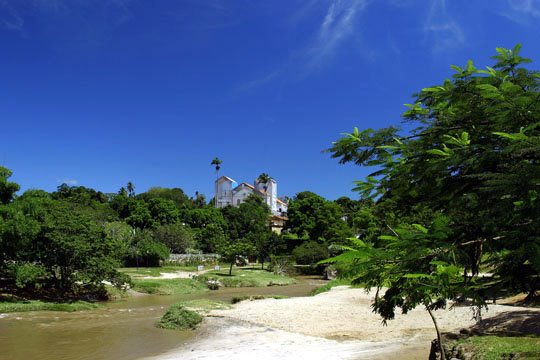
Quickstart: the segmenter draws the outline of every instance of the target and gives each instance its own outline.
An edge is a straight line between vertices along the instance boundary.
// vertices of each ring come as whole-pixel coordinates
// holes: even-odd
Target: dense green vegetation
[[[454,75],[439,85],[422,89],[404,114],[407,131],[392,127],[376,130],[356,130],[336,141],[329,151],[341,162],[375,167],[375,171],[363,181],[359,181],[356,190],[372,205],[361,210],[364,216],[360,221],[364,227],[357,238],[346,244],[345,252],[332,259],[343,275],[354,278],[353,283],[362,283],[369,287],[389,287],[386,291],[378,291],[373,309],[387,319],[393,319],[397,307],[405,313],[420,304],[430,312],[446,306],[447,299],[466,298],[479,308],[484,305],[487,294],[496,294],[502,290],[527,293],[527,301],[534,298],[540,284],[540,209],[538,205],[540,186],[540,75],[524,66],[531,60],[521,57],[519,45],[511,50],[498,48],[494,66],[479,71],[470,60],[465,67],[452,66]],[[493,277],[478,277],[480,270],[487,265],[493,273]]]
[[[202,322],[203,318],[198,312],[191,310],[186,309],[182,304],[174,304],[169,308],[156,325],[161,328],[168,329],[178,330],[182,330],[195,329],[200,322]]]
[[[120,296],[108,284],[120,289],[131,285],[132,277],[134,289],[150,293],[175,293],[194,290],[181,281],[175,282],[165,279],[142,281],[140,276],[158,276],[169,269],[150,271],[148,267],[158,267],[168,260],[170,253],[216,253],[220,255],[220,263],[229,267],[229,278],[219,279],[227,286],[264,286],[270,283],[276,284],[291,283],[285,278],[274,277],[267,272],[233,275],[233,266],[257,259],[263,270],[265,262],[277,255],[290,258],[301,264],[312,264],[329,255],[328,247],[353,234],[354,223],[345,221],[345,213],[353,219],[358,209],[358,202],[348,199],[332,202],[310,192],[299,193],[291,202],[291,218],[282,236],[272,232],[269,226],[270,209],[259,196],[252,196],[239,206],[217,209],[207,203],[204,195],[198,193],[191,199],[179,188],[154,187],[141,194],[136,193],[134,184],[130,182],[114,194],[106,194],[90,188],[62,184],[52,194],[39,190],[29,190],[18,196],[19,185],[9,181],[12,171],[0,166],[0,294],[15,294],[24,298],[53,300],[78,299],[104,299],[110,296]],[[272,178],[264,173],[259,176],[259,181],[266,182]],[[214,159],[217,172],[222,161]],[[139,270],[127,270],[144,268],[145,273],[136,274]]]

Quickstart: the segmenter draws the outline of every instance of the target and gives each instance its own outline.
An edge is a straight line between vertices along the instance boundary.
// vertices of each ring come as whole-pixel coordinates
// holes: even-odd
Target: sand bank
[[[312,297],[307,297],[284,299],[270,299],[240,302],[231,310],[213,310],[193,342],[183,345],[180,349],[156,358],[161,360],[182,359],[277,359],[368,359],[387,358],[392,354],[399,354],[400,359],[427,358],[430,342],[436,336],[430,316],[420,307],[405,315],[399,314],[385,326],[381,322],[381,317],[373,313],[370,306],[373,296],[360,289],[351,289],[347,287],[335,287],[331,291]],[[442,331],[450,332],[475,325],[470,307],[455,307],[451,309],[435,311],[435,315]],[[490,305],[489,310],[483,312],[483,318],[487,319],[505,312],[529,310],[540,312],[540,309],[529,309],[499,305]]]

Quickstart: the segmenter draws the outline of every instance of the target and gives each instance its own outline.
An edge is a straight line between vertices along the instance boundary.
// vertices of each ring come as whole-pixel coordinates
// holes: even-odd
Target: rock
[[[324,279],[327,280],[332,280],[336,278],[337,276],[337,270],[335,267],[331,266],[327,266],[324,271]]]
[[[207,287],[211,290],[218,290],[221,285],[222,287],[222,284],[217,280],[208,280],[206,283]]]

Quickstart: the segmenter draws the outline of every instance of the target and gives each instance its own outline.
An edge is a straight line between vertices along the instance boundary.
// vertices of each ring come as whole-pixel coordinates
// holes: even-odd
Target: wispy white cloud
[[[438,52],[462,46],[465,42],[465,35],[460,25],[447,14],[446,0],[433,0],[423,29],[428,35],[432,44],[432,48],[434,52]]]
[[[306,42],[305,46],[292,50],[286,60],[262,76],[244,83],[234,89],[235,93],[248,91],[278,80],[295,81],[302,79],[332,62],[341,48],[348,44],[353,44],[357,49],[358,41],[361,36],[359,17],[365,10],[369,4],[370,0],[331,0],[330,2],[317,0],[311,0],[303,5],[290,19],[290,23],[294,26],[304,20],[313,20],[313,16],[321,16],[316,27]],[[362,48],[360,51],[366,60],[371,61],[374,57],[373,51]]]
[[[71,16],[74,11],[86,11],[88,7],[93,6],[102,8],[107,11],[103,12],[105,17],[103,21],[117,25],[129,20],[132,16],[129,5],[133,0],[104,0],[97,2],[90,0],[0,0],[0,29],[18,32],[24,36],[28,36],[27,22],[25,20],[38,16],[42,17],[48,16],[51,21],[56,21],[56,17],[66,17]]]
[[[234,93],[244,93],[264,85],[268,83],[281,76],[285,71],[288,65],[289,64],[285,64],[270,72],[265,75],[260,77],[243,83],[234,89]]]
[[[308,65],[312,68],[317,68],[328,62],[335,54],[340,47],[356,33],[356,28],[358,16],[367,6],[368,0],[333,0],[329,6],[325,16],[320,25],[316,38],[311,46],[307,49],[307,55],[309,59]]]
[[[500,12],[500,15],[504,16],[512,21],[522,25],[530,25],[532,21],[540,19],[540,0],[507,0],[507,7],[504,11]]]
[[[22,33],[24,30],[24,20],[17,12],[7,1],[0,1],[0,28],[5,30],[17,32]]]

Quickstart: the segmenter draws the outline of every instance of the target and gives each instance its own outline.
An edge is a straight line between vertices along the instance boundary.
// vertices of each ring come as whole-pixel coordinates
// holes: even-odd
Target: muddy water
[[[194,295],[162,296],[150,295],[134,297],[125,300],[107,304],[99,309],[74,313],[58,312],[31,312],[2,315],[0,322],[0,360],[15,360],[50,359],[60,360],[113,359],[117,360],[141,358],[160,354],[181,346],[193,336],[191,332],[170,331],[156,328],[154,324],[171,304],[177,301],[202,298],[229,301],[232,297],[242,295],[272,295],[305,296],[313,289],[321,284],[320,280],[308,277],[301,277],[297,284],[280,287],[252,288],[230,288]]]

